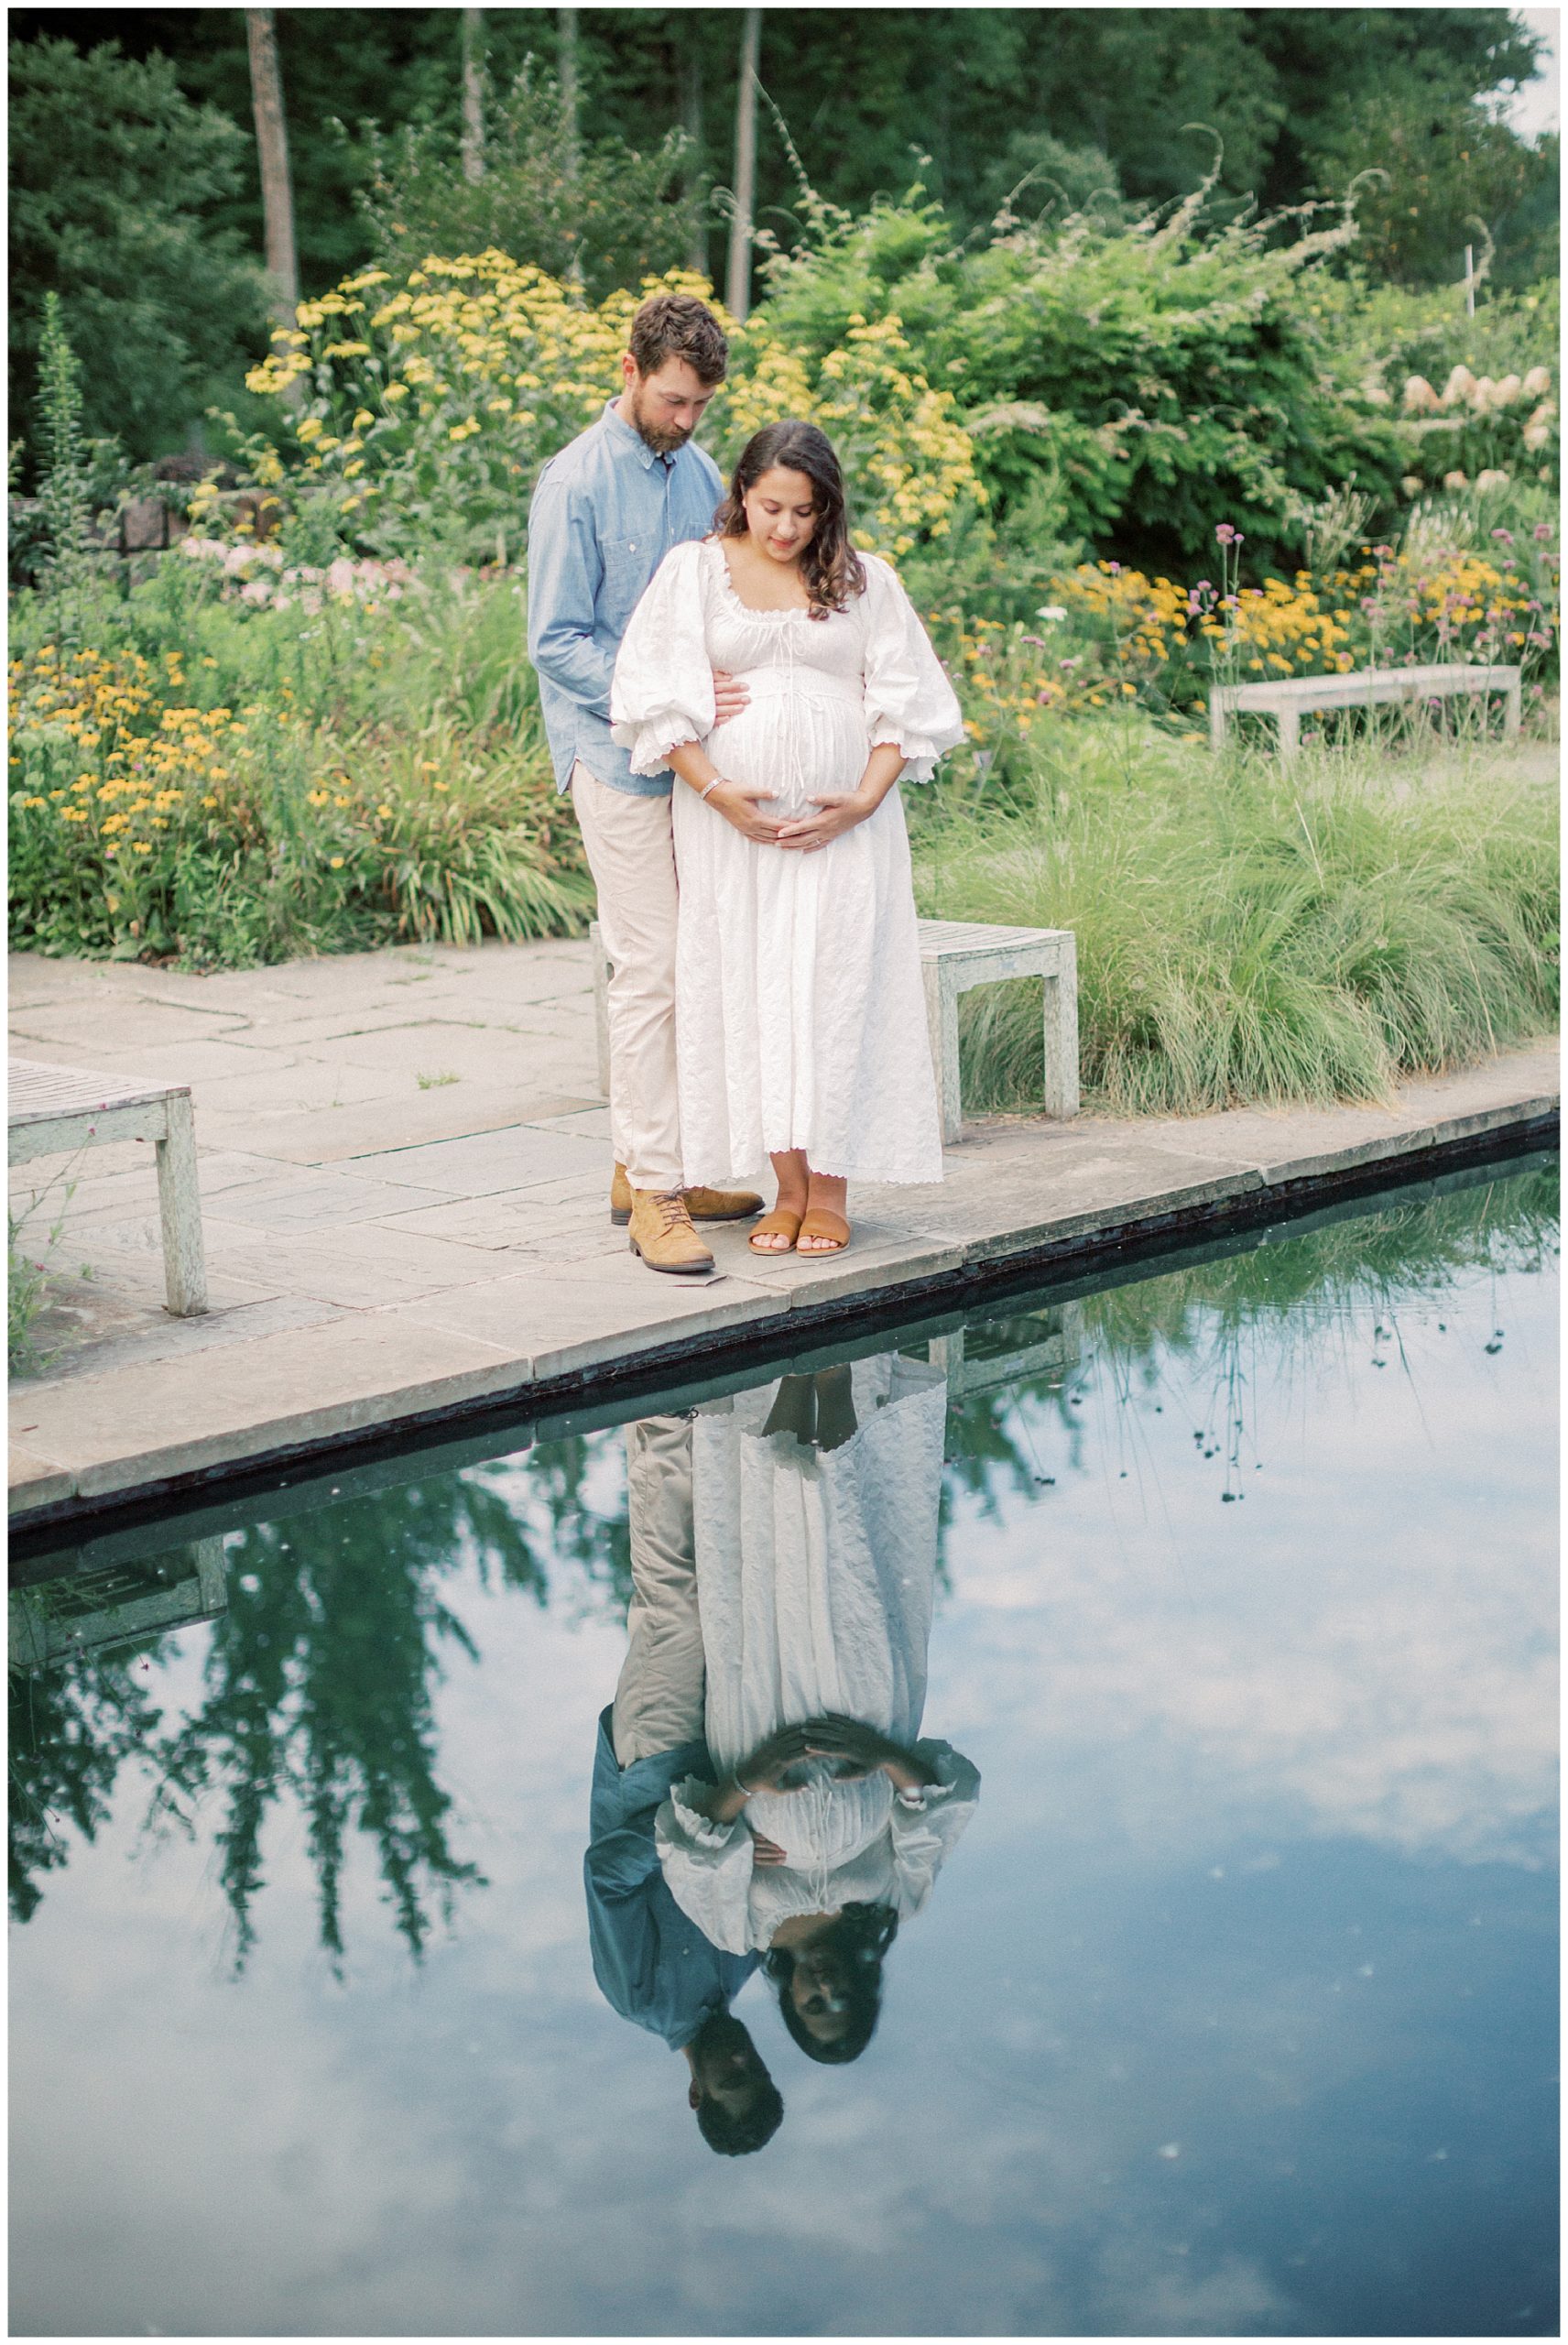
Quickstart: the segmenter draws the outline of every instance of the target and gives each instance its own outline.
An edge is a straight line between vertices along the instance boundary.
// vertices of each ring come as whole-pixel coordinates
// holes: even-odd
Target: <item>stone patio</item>
[[[218,976],[17,956],[11,963],[11,1048],[29,1059],[191,1083],[194,1096],[212,1311],[183,1322],[166,1314],[151,1147],[122,1142],[73,1162],[42,1158],[12,1175],[12,1212],[32,1206],[23,1249],[38,1251],[57,1221],[47,1307],[34,1325],[44,1365],[12,1387],[10,1492],[14,1517],[74,1500],[106,1500],[229,1465],[505,1394],[526,1414],[532,1387],[718,1338],[766,1334],[789,1315],[860,1297],[867,1310],[909,1286],[1175,1216],[1195,1220],[1216,1203],[1541,1121],[1558,1103],[1557,1050],[1547,1041],[1465,1074],[1409,1085],[1390,1107],[1124,1122],[1089,1115],[1069,1125],[997,1118],[968,1126],[941,1188],[855,1190],[856,1245],[844,1259],[757,1258],[742,1227],[714,1232],[717,1274],[701,1282],[654,1277],[607,1220],[608,1119],[597,1085],[587,946],[556,942],[464,950],[418,947]]]

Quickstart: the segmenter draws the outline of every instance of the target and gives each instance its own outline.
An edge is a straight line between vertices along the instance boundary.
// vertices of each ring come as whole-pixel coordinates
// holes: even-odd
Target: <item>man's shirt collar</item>
[[[603,419],[610,431],[634,451],[646,471],[658,464],[667,471],[673,469],[674,451],[668,459],[649,447],[640,433],[619,415],[616,401],[611,398],[606,404]]]

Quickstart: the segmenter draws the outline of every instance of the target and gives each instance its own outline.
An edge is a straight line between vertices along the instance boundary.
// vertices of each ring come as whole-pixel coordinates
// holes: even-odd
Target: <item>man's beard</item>
[[[646,444],[658,454],[673,453],[685,445],[691,436],[689,430],[658,424],[648,416],[642,399],[634,392],[632,401],[634,424]]]

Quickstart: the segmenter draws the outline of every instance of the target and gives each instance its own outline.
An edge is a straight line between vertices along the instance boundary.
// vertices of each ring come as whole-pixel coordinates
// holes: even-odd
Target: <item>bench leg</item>
[[[589,939],[593,973],[595,1031],[599,1087],[606,1102],[610,1095],[610,1055],[608,1002],[609,967],[598,923],[594,922],[590,925]]]
[[[1520,680],[1516,678],[1505,687],[1503,735],[1505,739],[1517,738],[1520,730],[1522,693]]]
[[[942,962],[932,961],[923,964],[929,1032],[937,1092],[942,1145],[958,1143],[962,1137],[962,1112],[956,987],[945,979]]]
[[[1279,752],[1281,763],[1289,763],[1296,755],[1299,747],[1300,729],[1300,713],[1295,707],[1281,707],[1278,712]]]
[[[1075,940],[1068,936],[1061,945],[1056,974],[1046,976],[1044,986],[1044,1112],[1050,1118],[1073,1118],[1080,1111],[1080,1089]]]
[[[198,1315],[208,1309],[193,1117],[190,1096],[175,1096],[168,1101],[166,1136],[156,1142],[158,1191],[168,1308],[175,1315]]]

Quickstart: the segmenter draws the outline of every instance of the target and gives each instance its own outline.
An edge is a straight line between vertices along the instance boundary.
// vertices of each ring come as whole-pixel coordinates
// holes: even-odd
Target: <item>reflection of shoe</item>
[[[629,1216],[631,1249],[652,1270],[677,1275],[699,1275],[713,1271],[714,1259],[696,1233],[681,1193],[633,1190]]]
[[[763,1200],[759,1194],[746,1191],[731,1192],[698,1186],[682,1192],[688,1210],[693,1220],[722,1222],[748,1218],[762,1209]],[[615,1165],[610,1199],[610,1218],[616,1227],[627,1226],[631,1216],[632,1192],[624,1165],[617,1162]]]

